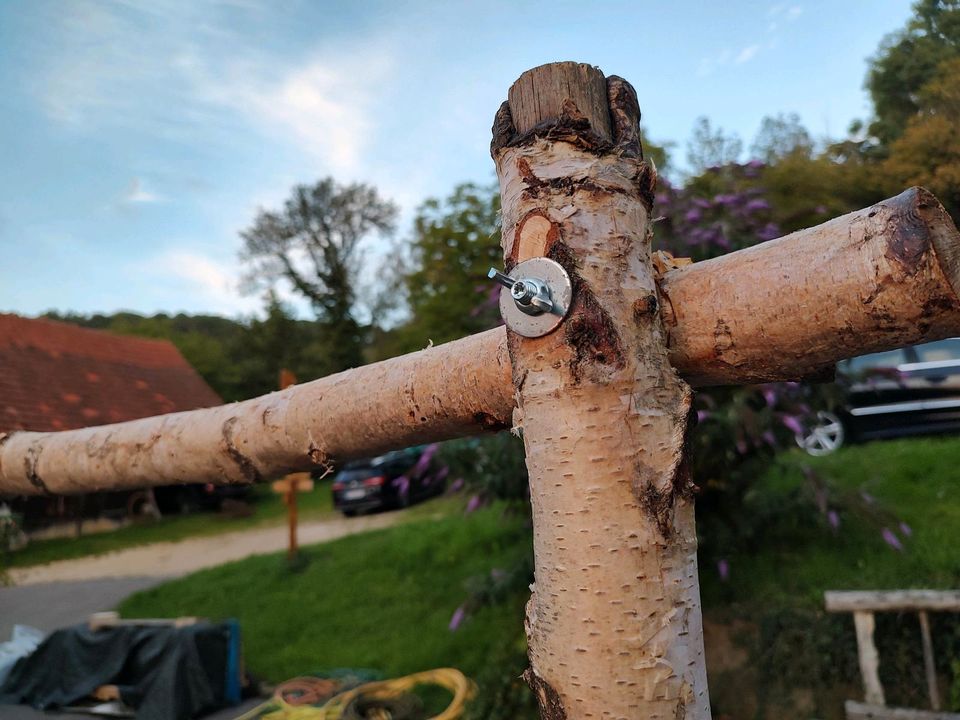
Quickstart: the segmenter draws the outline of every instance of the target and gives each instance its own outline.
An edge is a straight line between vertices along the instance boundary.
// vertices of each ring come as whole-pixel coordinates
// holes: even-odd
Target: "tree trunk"
[[[523,430],[533,509],[536,582],[526,613],[530,663],[527,678],[540,702],[541,716],[550,720],[592,718],[708,718],[710,714],[703,649],[692,491],[684,460],[684,440],[692,393],[669,363],[650,255],[650,211],[656,172],[643,161],[639,141],[639,111],[634,90],[624,81],[584,65],[562,62],[528,71],[516,82],[496,118],[492,150],[499,175],[503,204],[503,247],[507,267],[531,257],[546,256],[562,264],[574,282],[571,314],[554,333],[530,340],[507,332]]]

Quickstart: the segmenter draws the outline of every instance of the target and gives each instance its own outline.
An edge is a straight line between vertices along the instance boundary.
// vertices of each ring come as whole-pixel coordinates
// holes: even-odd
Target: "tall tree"
[[[709,168],[723,166],[736,162],[742,151],[742,142],[735,134],[725,135],[722,128],[713,128],[708,118],[703,115],[696,120],[690,141],[688,142],[687,159],[693,173],[701,173]]]
[[[248,288],[269,286],[282,279],[310,302],[324,329],[324,342],[330,373],[363,363],[363,338],[355,313],[357,280],[362,259],[361,242],[372,233],[388,235],[394,231],[398,210],[394,204],[380,197],[375,188],[362,184],[341,185],[328,177],[311,186],[298,184],[279,212],[260,210],[251,227],[240,233],[245,245],[240,257],[250,266],[245,278]]]
[[[500,322],[496,300],[500,292],[486,277],[487,269],[502,264],[499,242],[499,225],[500,197],[496,187],[467,183],[457,186],[446,199],[427,199],[417,210],[406,261],[399,271],[399,285],[410,311],[409,320],[378,341],[375,354],[380,357],[398,354],[422,348],[429,342],[442,343],[492,327]]]
[[[798,114],[792,113],[785,115],[781,113],[776,116],[768,116],[764,117],[757,135],[751,147],[751,155],[765,163],[770,164],[792,155],[799,154],[807,157],[811,156],[814,146],[813,142],[806,128],[802,125]]]
[[[914,15],[903,29],[885,37],[877,54],[872,60],[866,83],[875,107],[875,118],[869,129],[884,147],[900,136],[906,128],[909,120],[919,111],[918,92],[934,73],[940,62],[960,55],[960,0],[918,0],[914,6]]]

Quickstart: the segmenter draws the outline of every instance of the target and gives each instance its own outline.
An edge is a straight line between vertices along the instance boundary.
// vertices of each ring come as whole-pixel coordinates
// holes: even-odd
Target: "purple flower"
[[[815,503],[819,511],[823,514],[827,513],[828,494],[826,488],[821,485],[815,486],[814,495]]]
[[[775,389],[771,386],[767,386],[762,389],[762,393],[765,401],[768,407],[772,407],[776,404],[777,398],[777,393]]]
[[[837,512],[831,509],[827,514],[827,518],[828,522],[833,530],[838,530],[840,525],[840,518]]]
[[[696,208],[692,208],[685,213],[684,217],[685,221],[691,223],[695,223],[701,220],[702,215],[700,210]]]
[[[772,447],[776,447],[776,439],[772,431],[766,430],[762,435],[763,440]]]
[[[399,488],[399,494],[403,497],[407,496],[409,489],[410,481],[405,475],[401,475],[394,479],[393,482],[394,485]]]
[[[864,502],[871,505],[875,503],[876,499],[870,494],[864,490],[860,490],[860,495]]]
[[[415,477],[421,475],[427,468],[433,457],[439,449],[439,443],[432,443],[425,448],[413,469],[412,473]]]
[[[719,576],[722,581],[726,582],[729,578],[730,569],[729,566],[729,562],[725,559],[720,559],[717,563],[717,571]]]
[[[697,410],[697,423],[701,423],[711,417],[711,413],[706,410]]]
[[[474,512],[481,507],[482,501],[479,495],[473,495],[469,500],[465,510],[465,514],[470,514]]]
[[[899,524],[899,528],[904,537],[908,538],[912,536],[912,528],[905,522],[901,521]]]
[[[464,481],[462,477],[461,478],[457,478],[450,484],[449,489],[450,492],[453,493],[460,491],[464,486]]]
[[[749,449],[747,444],[743,438],[738,438],[735,444],[735,446],[739,454],[746,455]]]
[[[822,205],[819,205],[815,207],[814,212],[818,214],[826,214],[828,210],[826,206]]]
[[[883,539],[890,547],[899,552],[902,552],[904,548],[901,542],[894,532],[888,528],[884,527],[881,532],[881,535]]]
[[[449,631],[453,632],[457,630],[465,618],[466,612],[465,606],[462,604],[456,608],[449,622],[448,627]]]
[[[769,203],[764,199],[760,198],[749,200],[744,209],[749,212],[757,212],[769,210],[771,207]]]
[[[802,435],[804,432],[804,427],[797,417],[789,414],[784,414],[780,419],[784,426],[785,426],[797,435]]]
[[[780,235],[779,227],[774,223],[768,223],[757,233],[759,238],[763,241],[772,240]]]

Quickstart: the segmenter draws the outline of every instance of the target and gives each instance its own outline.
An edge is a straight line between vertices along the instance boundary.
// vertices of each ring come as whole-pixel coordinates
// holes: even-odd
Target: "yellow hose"
[[[340,720],[346,707],[359,696],[381,700],[401,695],[420,685],[437,685],[450,691],[453,695],[451,702],[443,712],[428,720],[456,720],[462,716],[466,703],[475,694],[476,686],[458,670],[451,668],[440,668],[393,679],[367,683],[332,697],[323,706],[292,705],[281,698],[277,697],[243,715],[235,720],[311,720]],[[390,720],[389,713],[384,712],[378,720]],[[260,715],[260,713],[268,707],[276,708]]]

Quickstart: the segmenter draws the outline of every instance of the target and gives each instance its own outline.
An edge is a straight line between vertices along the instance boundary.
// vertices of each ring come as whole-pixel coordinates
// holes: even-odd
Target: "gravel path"
[[[9,573],[16,586],[44,583],[115,578],[174,577],[255,555],[272,553],[286,549],[288,540],[288,529],[285,525],[188,539],[145,545],[95,556],[59,561],[43,565],[11,569]],[[391,512],[353,518],[340,518],[304,523],[298,527],[298,538],[301,545],[330,541],[348,535],[386,527],[396,523],[403,516],[403,512]]]

